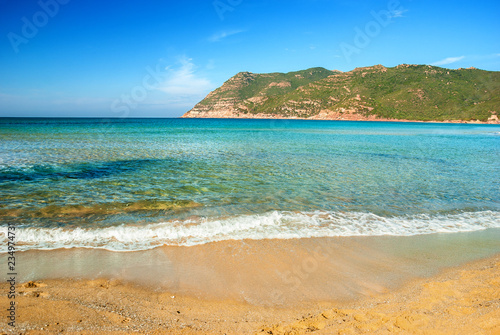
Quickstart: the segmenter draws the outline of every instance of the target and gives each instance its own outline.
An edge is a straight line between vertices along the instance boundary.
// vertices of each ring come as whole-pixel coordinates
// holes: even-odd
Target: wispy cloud
[[[391,18],[395,18],[404,17],[403,13],[408,12],[408,10],[406,9],[398,9],[400,10],[395,10],[391,11],[389,15],[390,15]]]
[[[230,36],[238,34],[244,32],[244,30],[229,30],[227,31],[221,31],[214,34],[208,38],[208,41],[211,42],[218,42]]]
[[[209,92],[214,86],[210,80],[196,73],[196,67],[191,58],[183,56],[178,61],[179,65],[174,68],[171,66],[166,67],[165,81],[158,87],[158,89],[172,95],[179,96],[199,97]]]
[[[451,64],[459,61],[465,58],[465,56],[461,56],[459,57],[449,57],[433,63],[431,65],[437,66]]]

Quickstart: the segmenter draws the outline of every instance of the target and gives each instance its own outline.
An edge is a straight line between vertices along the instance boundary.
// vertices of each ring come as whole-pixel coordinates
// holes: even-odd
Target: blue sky
[[[248,71],[257,73],[294,71],[318,66],[345,71],[376,64],[395,66],[402,63],[435,65],[449,68],[470,67],[500,71],[500,1],[354,0],[206,0],[163,1],[26,0],[20,1],[0,0],[0,116],[135,117],[177,117],[189,110],[209,92],[240,71]]]

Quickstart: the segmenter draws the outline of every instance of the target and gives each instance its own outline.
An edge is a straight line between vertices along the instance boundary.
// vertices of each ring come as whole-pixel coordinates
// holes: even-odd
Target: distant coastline
[[[309,118],[297,117],[282,117],[274,115],[260,115],[253,117],[244,116],[230,117],[208,117],[198,116],[196,117],[184,115],[178,118],[193,119],[245,119],[266,120],[270,119],[275,120],[299,120],[334,121],[351,121],[374,122],[402,122],[425,123],[439,123],[462,124],[489,124],[496,125],[500,124],[500,120],[496,119],[496,120],[483,121],[477,120],[442,120],[444,121],[436,120],[417,120],[399,119],[377,118],[362,118],[362,117],[350,119]]]
[[[176,119],[237,119],[270,120],[302,120],[325,121],[351,121],[374,122],[397,122],[430,123],[470,124],[485,124],[498,125],[500,124],[500,120],[481,121],[479,120],[424,120],[395,119],[381,118],[364,118],[342,119],[291,117],[284,117],[270,114],[262,115],[257,115],[252,117],[248,116],[238,116],[224,117],[188,116],[184,115],[175,117],[129,117],[125,118],[117,117],[70,117],[50,116],[42,117],[20,116],[22,117],[4,116],[0,117],[0,120],[24,120],[58,120],[62,119],[75,120],[87,120],[91,119],[100,120],[122,120],[124,121],[129,120]]]

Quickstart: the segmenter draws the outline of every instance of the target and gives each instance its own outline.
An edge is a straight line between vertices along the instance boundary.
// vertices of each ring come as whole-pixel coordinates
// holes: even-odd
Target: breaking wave
[[[318,237],[356,236],[378,236],[382,235],[405,236],[424,234],[464,232],[481,230],[491,228],[500,228],[500,212],[493,211],[471,212],[442,215],[417,215],[393,217],[383,217],[371,213],[349,212],[282,212],[274,211],[263,214],[246,215],[224,218],[161,222],[141,226],[125,225],[101,228],[38,228],[34,227],[16,228],[16,250],[74,248],[93,248],[117,251],[129,251],[144,250],[166,245],[189,246],[225,240],[262,239],[288,239]],[[8,240],[7,227],[0,227],[0,239],[5,246]]]

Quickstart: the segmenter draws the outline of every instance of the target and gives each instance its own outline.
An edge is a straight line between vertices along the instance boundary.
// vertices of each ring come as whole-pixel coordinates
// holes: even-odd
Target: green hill
[[[432,121],[459,120],[466,121],[475,120],[496,122],[496,116],[500,111],[500,72],[483,71],[475,68],[454,70],[426,65],[404,65],[389,68],[379,65],[356,69],[350,72],[330,71],[323,68],[313,68],[301,71],[285,73],[256,74],[243,72],[237,74],[211,93],[187,113],[183,117],[305,118],[318,119],[372,120],[381,119]]]

